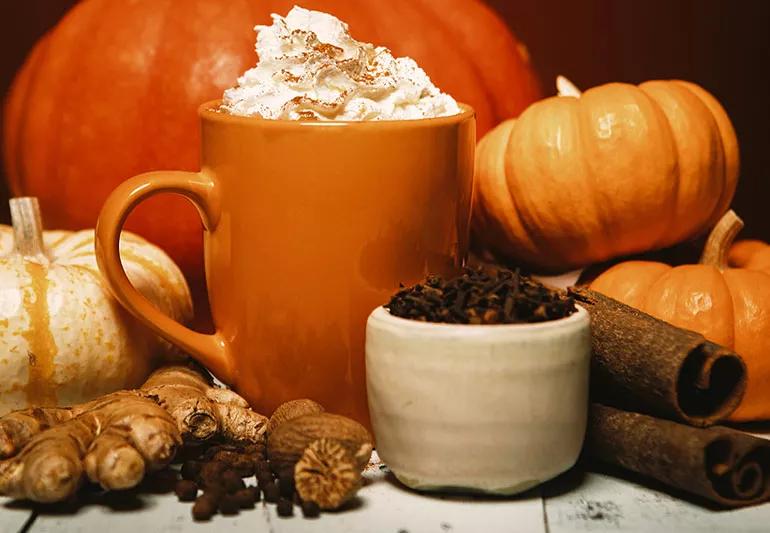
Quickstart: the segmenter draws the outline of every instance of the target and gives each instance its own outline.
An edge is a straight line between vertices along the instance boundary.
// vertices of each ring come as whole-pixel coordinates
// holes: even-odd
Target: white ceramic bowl
[[[378,454],[403,484],[416,489],[476,491],[506,495],[522,492],[569,469],[578,458],[584,437],[587,417],[590,346],[589,316],[584,308],[566,318],[535,324],[513,325],[461,325],[428,323],[396,317],[380,306],[369,315],[366,334],[366,366],[369,406]]]

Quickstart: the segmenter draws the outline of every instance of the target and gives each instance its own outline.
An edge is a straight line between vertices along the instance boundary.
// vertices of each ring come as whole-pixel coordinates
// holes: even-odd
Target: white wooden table
[[[191,518],[191,504],[178,502],[173,494],[154,494],[140,490],[132,497],[115,498],[113,502],[96,495],[89,497],[95,501],[77,507],[72,505],[46,509],[0,500],[0,532],[68,532],[147,533],[159,531],[242,532],[300,533],[304,532],[363,533],[495,533],[499,532],[556,533],[618,531],[632,533],[749,532],[770,533],[770,503],[747,509],[728,511],[710,510],[641,485],[630,479],[623,480],[596,473],[586,473],[578,468],[538,489],[516,498],[503,499],[423,495],[404,489],[380,464],[372,464],[366,475],[367,482],[353,508],[337,513],[327,513],[314,520],[302,518],[300,510],[295,507],[295,516],[289,519],[277,517],[274,505],[258,504],[256,509],[243,511],[235,517],[216,516],[208,522],[196,523]]]

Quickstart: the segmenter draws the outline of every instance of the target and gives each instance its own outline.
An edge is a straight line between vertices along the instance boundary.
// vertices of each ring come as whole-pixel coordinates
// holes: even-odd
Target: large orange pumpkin
[[[770,419],[770,272],[751,268],[728,268],[727,255],[733,239],[742,226],[742,221],[729,210],[713,230],[706,244],[700,264],[672,267],[663,263],[643,261],[629,261],[615,265],[594,280],[591,288],[677,326],[699,332],[712,341],[732,348],[744,358],[747,367],[748,381],[745,397],[731,418],[737,420]]]
[[[5,119],[5,164],[13,194],[38,196],[49,226],[76,229],[93,226],[106,195],[121,181],[138,173],[155,169],[198,169],[199,133],[195,110],[198,104],[221,96],[243,71],[256,63],[254,24],[270,24],[269,13],[287,13],[296,0],[83,0],[35,47],[16,79],[8,98]],[[390,47],[395,54],[411,56],[422,65],[439,87],[473,106],[478,114],[478,130],[482,133],[503,119],[516,115],[541,94],[524,48],[491,9],[478,0],[306,0],[302,7],[329,12],[348,22],[354,37]],[[162,197],[140,206],[126,227],[162,246],[192,278],[200,278],[202,267],[200,223],[196,212],[182,199]]]
[[[530,106],[518,119],[506,121],[487,134],[477,146],[477,188],[473,217],[473,235],[476,246],[502,258],[543,270],[564,271],[617,257],[670,246],[694,236],[714,224],[729,206],[737,182],[739,163],[737,139],[728,116],[714,97],[695,84],[679,81],[650,81],[637,86],[616,82],[578,93],[545,99]]]

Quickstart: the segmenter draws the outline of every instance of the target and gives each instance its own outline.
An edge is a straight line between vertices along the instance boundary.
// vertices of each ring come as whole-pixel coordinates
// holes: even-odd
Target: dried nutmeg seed
[[[300,399],[287,402],[279,406],[272,415],[268,423],[266,432],[268,436],[281,424],[289,420],[302,416],[324,412],[325,410],[321,405],[314,401],[309,399]]]
[[[316,502],[321,509],[329,510],[338,508],[353,497],[361,485],[361,470],[356,459],[343,444],[333,439],[322,438],[311,443],[295,466],[295,479],[296,489],[301,499],[305,502]]]
[[[275,472],[280,472],[285,469],[293,467],[306,449],[313,441],[324,438],[331,438],[347,449],[354,458],[360,470],[364,469],[368,463],[373,447],[373,442],[370,434],[361,424],[349,418],[339,415],[328,413],[318,413],[302,416],[282,423],[268,438],[268,455],[271,469]]]
[[[192,481],[182,479],[184,480],[180,480],[175,484],[174,491],[180,501],[186,502],[193,501],[196,499],[198,491],[198,487],[196,483]]]

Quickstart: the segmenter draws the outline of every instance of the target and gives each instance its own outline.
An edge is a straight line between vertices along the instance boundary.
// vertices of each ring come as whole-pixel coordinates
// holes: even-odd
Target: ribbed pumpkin
[[[731,210],[727,212],[711,233],[704,249],[700,264],[673,267],[659,262],[632,261],[616,264],[593,281],[591,288],[677,326],[699,332],[712,341],[732,348],[744,358],[747,367],[748,381],[745,397],[730,419],[742,420],[770,419],[770,272],[752,268],[728,268],[727,255],[734,237],[741,230],[742,222]]]
[[[35,47],[12,86],[5,117],[5,164],[13,193],[37,196],[51,226],[74,230],[93,226],[106,195],[126,178],[145,171],[161,169],[198,170],[199,136],[196,108],[202,102],[216,98],[256,61],[254,24],[270,24],[270,13],[287,13],[296,0],[83,0]],[[388,46],[395,54],[411,56],[424,68],[439,87],[477,109],[477,129],[482,133],[503,119],[516,115],[541,95],[525,49],[495,14],[479,0],[361,0],[307,0],[302,7],[329,12],[349,23],[354,38]],[[201,230],[198,215],[183,199],[163,196],[139,207],[126,226],[164,248],[196,284],[202,280]]]
[[[762,241],[750,239],[736,242],[731,248],[728,255],[728,265],[735,268],[744,268],[763,271],[770,273],[770,246],[766,243]]]
[[[629,254],[667,247],[696,235],[713,225],[728,207],[735,191],[739,168],[738,144],[731,122],[716,99],[697,85],[681,81],[649,81],[637,86],[612,82],[581,94],[576,90],[531,105],[518,119],[504,122],[481,139],[477,151],[477,186],[473,218],[473,237],[478,249],[543,270],[562,271]],[[572,84],[563,81],[564,93]]]
[[[103,285],[96,263],[93,230],[42,232],[37,203],[31,198],[11,199],[13,227],[0,225],[0,398],[0,414],[16,409],[40,405],[73,405],[116,390],[139,386],[161,360],[160,354],[172,353],[170,346],[141,325],[119,306]],[[190,294],[182,273],[163,251],[135,235],[122,233],[121,256],[129,276],[136,287],[161,310],[180,321],[190,321],[192,314]]]

